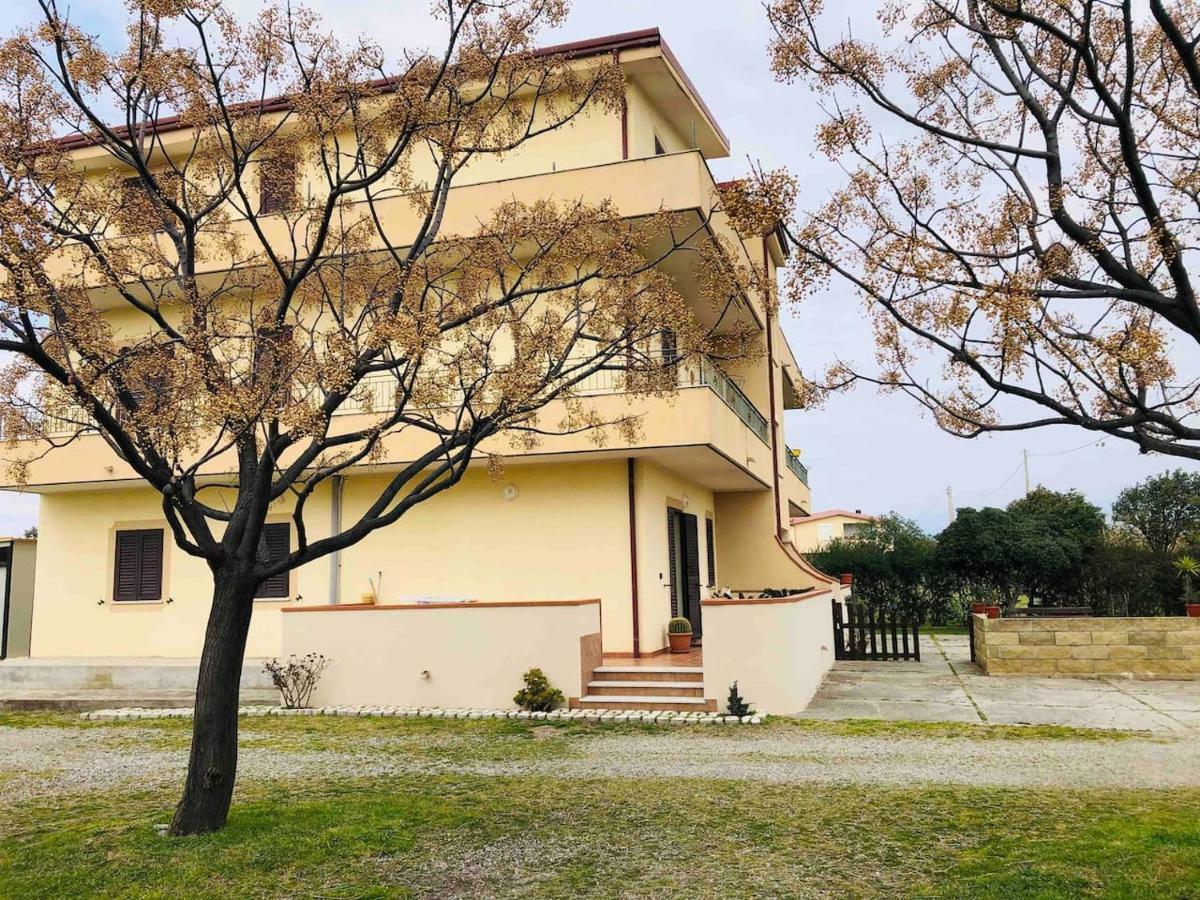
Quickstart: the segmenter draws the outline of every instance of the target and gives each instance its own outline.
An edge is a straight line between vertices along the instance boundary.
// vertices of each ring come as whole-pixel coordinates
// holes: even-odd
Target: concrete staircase
[[[704,697],[703,667],[639,666],[602,665],[594,670],[585,695],[571,705],[575,708],[588,709],[681,711],[688,712],[717,711],[716,701]]]
[[[198,660],[157,658],[15,658],[0,661],[0,710],[33,709],[60,709],[83,710],[118,707],[166,708],[189,707],[193,705],[198,674]],[[278,703],[278,694],[262,669],[261,660],[246,660],[241,676],[241,704],[246,705]]]

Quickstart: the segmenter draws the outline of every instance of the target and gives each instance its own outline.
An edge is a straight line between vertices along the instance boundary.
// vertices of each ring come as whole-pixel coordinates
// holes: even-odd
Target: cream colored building
[[[824,549],[835,540],[849,540],[858,537],[865,529],[878,520],[878,516],[862,514],[861,510],[850,511],[838,509],[791,517],[792,543],[800,553],[813,553]]]
[[[490,478],[482,461],[458,486],[415,508],[399,522],[339,554],[294,571],[257,601],[246,655],[261,658],[293,649],[283,638],[283,611],[314,606],[351,606],[373,591],[382,605],[400,607],[435,598],[511,604],[598,598],[602,653],[611,657],[663,653],[671,614],[687,615],[704,634],[703,603],[716,588],[751,590],[774,587],[826,590],[833,582],[805,562],[794,539],[795,519],[811,509],[807,472],[784,441],[784,419],[795,406],[796,361],[776,318],[753,296],[739,313],[756,326],[762,357],[724,370],[713,362],[681,367],[677,397],[642,401],[643,427],[636,443],[610,443],[601,450],[580,434],[547,438],[532,452],[517,455],[504,443],[505,475],[500,484]],[[24,490],[40,494],[39,546],[31,653],[36,657],[197,657],[203,638],[212,583],[204,563],[173,547],[156,496],[91,433],[33,462]],[[616,54],[629,81],[624,110],[596,109],[568,128],[541,135],[510,155],[470,166],[454,187],[442,228],[452,234],[508,198],[610,199],[630,218],[664,209],[709,213],[718,195],[708,162],[731,154],[728,140],[656,30],[573,44],[575,59]],[[387,471],[414,455],[403,435],[387,444],[384,461],[352,471],[309,502],[310,541],[352,519],[370,502]],[[780,235],[741,237],[719,213],[712,226],[734,241],[745,262],[773,276],[789,252]],[[629,401],[598,382],[591,401],[606,412],[620,412]],[[274,511],[279,541],[294,541],[284,505]],[[118,556],[139,560],[123,584],[118,577]],[[753,653],[753,634],[739,638],[739,652]],[[83,146],[77,152],[84,165],[101,151]],[[396,204],[396,217],[413,214],[407,206]]]

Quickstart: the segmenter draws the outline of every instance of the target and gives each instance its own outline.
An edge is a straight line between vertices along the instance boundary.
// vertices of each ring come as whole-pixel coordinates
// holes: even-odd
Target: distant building
[[[858,536],[873,523],[878,520],[878,516],[863,514],[861,510],[850,511],[838,509],[832,509],[805,516],[791,517],[792,545],[801,553],[817,552],[826,548],[831,542],[841,539],[852,539]]]

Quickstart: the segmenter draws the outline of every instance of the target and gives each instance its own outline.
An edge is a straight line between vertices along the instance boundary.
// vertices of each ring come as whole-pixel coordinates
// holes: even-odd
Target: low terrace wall
[[[511,708],[524,672],[537,666],[568,699],[580,697],[592,670],[601,663],[600,600],[573,601],[445,603],[366,606],[287,607],[283,612],[283,655],[321,653],[331,660],[311,700],[314,706],[386,706]]]
[[[704,628],[703,652],[705,696],[714,699],[723,710],[731,683],[738,681],[740,694],[758,710],[778,714],[792,714],[805,708],[833,663],[832,591],[816,591],[782,598],[712,599],[702,600]]]
[[[1112,675],[1151,679],[1200,679],[1200,618],[1172,617],[1140,618],[1021,618],[989,619],[979,614],[972,616],[975,656],[977,662],[987,675],[1025,675],[1079,677]]]

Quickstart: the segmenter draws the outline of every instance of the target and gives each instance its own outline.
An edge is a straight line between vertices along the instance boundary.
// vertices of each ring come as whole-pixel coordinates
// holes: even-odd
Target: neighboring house
[[[824,549],[834,540],[851,539],[855,538],[874,522],[878,520],[877,516],[863,514],[861,510],[850,511],[838,509],[833,509],[801,516],[791,517],[792,543],[800,553],[811,553]]]
[[[33,538],[0,538],[0,659],[29,656],[35,585],[35,564],[37,552],[37,540]]]
[[[793,545],[788,523],[811,507],[807,472],[784,442],[784,414],[797,407],[798,366],[778,321],[761,297],[751,296],[736,314],[756,328],[762,355],[739,364],[680,366],[677,397],[645,400],[642,434],[633,444],[617,437],[600,449],[584,435],[547,437],[532,452],[513,451],[507,442],[495,445],[506,458],[503,482],[492,481],[483,458],[458,486],[415,508],[398,523],[335,555],[273,580],[261,589],[246,650],[250,658],[281,654],[284,622],[284,608],[357,604],[365,593],[394,606],[433,596],[512,605],[599,598],[603,654],[629,656],[664,652],[667,622],[675,613],[692,619],[696,633],[708,636],[701,605],[713,589],[830,588],[833,581],[807,564]],[[206,564],[175,548],[162,516],[159,498],[92,433],[33,460],[23,490],[40,493],[40,543],[32,652],[37,657],[196,657],[203,639],[212,588]],[[629,82],[624,110],[597,108],[573,127],[542,135],[500,160],[487,160],[468,170],[453,190],[448,217],[480,219],[497,200],[552,197],[611,201],[630,218],[664,209],[709,211],[718,197],[708,160],[730,156],[729,142],[661,37],[653,30],[582,42],[569,47],[576,59],[617,55]],[[335,529],[376,497],[382,477],[365,465],[311,498],[308,519]],[[789,255],[783,234],[739,236],[721,213],[712,225],[742,253],[744,263],[774,275]],[[266,537],[269,551],[284,553],[296,540],[286,506],[279,507]],[[629,402],[598,377],[593,401],[608,416]],[[405,442],[397,439],[379,465],[406,460]],[[77,151],[83,164],[111,165],[111,161],[84,146]],[[186,130],[160,132],[167,148],[192,140]],[[825,655],[830,639],[815,632],[811,638]]]

